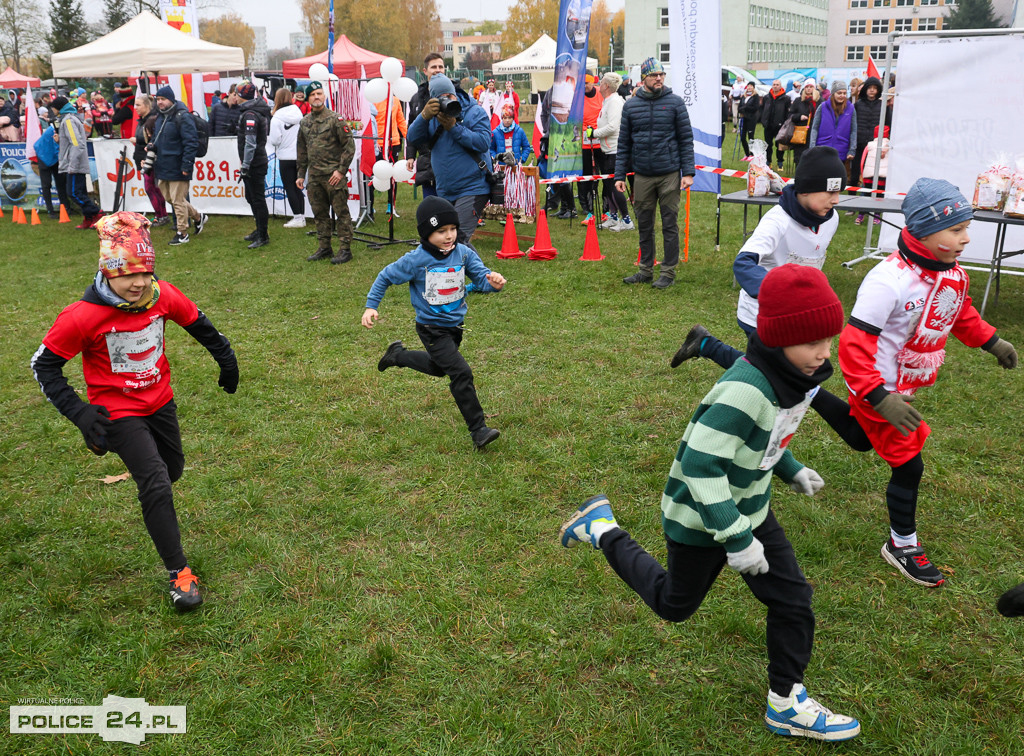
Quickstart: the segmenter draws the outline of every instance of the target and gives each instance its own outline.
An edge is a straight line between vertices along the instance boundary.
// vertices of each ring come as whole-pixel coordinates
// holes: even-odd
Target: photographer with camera
[[[477,226],[481,211],[489,199],[493,175],[489,150],[491,135],[489,116],[468,94],[457,88],[444,74],[436,74],[430,79],[429,90],[430,97],[420,114],[409,127],[407,141],[420,150],[429,150],[436,183],[437,194],[454,205],[459,219],[458,242],[471,246],[470,238]]]
[[[133,157],[135,165],[143,177],[145,190],[154,210],[153,227],[164,226],[170,222],[170,216],[166,209],[166,201],[156,184],[152,169],[146,171],[144,166],[153,164],[146,161],[147,147],[153,138],[153,128],[156,120],[153,98],[146,93],[137,97],[135,101],[135,112],[137,119],[137,125],[135,134],[131,141],[134,145]]]
[[[147,146],[147,162],[157,181],[161,192],[170,202],[174,210],[177,232],[168,244],[179,245],[189,242],[189,219],[194,222],[196,236],[202,231],[209,217],[199,212],[188,202],[187,197],[199,143],[195,124],[186,106],[176,100],[173,90],[168,86],[162,86],[157,92],[155,99],[158,113],[154,127],[154,135],[152,146]]]

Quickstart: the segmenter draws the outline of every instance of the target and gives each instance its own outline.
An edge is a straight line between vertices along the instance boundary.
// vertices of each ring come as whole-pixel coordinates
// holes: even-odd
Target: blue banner
[[[30,212],[33,206],[44,210],[46,206],[40,191],[40,180],[32,162],[25,157],[26,147],[24,142],[0,144],[0,206],[20,205]],[[91,174],[96,181],[97,171],[91,142],[88,149]],[[56,188],[51,187],[52,203],[55,209],[60,205]]]
[[[560,11],[548,133],[548,150],[547,173],[549,177],[577,176],[582,174],[582,127],[587,53],[592,4],[592,0],[562,0]]]

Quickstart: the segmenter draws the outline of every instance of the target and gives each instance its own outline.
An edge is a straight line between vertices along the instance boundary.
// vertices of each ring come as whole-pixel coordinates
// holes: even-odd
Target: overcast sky
[[[288,47],[288,34],[301,30],[301,17],[298,5],[294,0],[209,0],[208,4],[215,4],[219,7],[203,12],[214,17],[226,11],[233,11],[242,15],[251,26],[266,26],[268,49]],[[516,0],[438,0],[438,7],[442,20],[459,17],[474,20],[503,20],[507,17],[508,9]],[[83,0],[83,7],[88,21],[93,22],[102,20],[103,0]],[[329,0],[324,0],[325,8]]]

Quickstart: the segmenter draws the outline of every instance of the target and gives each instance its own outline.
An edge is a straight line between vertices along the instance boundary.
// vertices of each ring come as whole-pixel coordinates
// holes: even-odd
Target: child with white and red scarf
[[[868,273],[861,285],[848,323],[840,337],[838,355],[842,372],[850,392],[850,412],[877,453],[893,468],[886,494],[891,532],[880,554],[910,580],[932,588],[944,583],[944,577],[927,558],[918,540],[915,520],[918,490],[924,467],[920,452],[931,429],[910,403],[919,389],[932,385],[945,358],[945,345],[950,334],[969,347],[979,347],[993,354],[1002,368],[1011,369],[1017,366],[1017,354],[1013,345],[995,335],[996,329],[981,318],[968,295],[969,277],[956,260],[970,240],[966,231],[974,215],[969,201],[948,181],[921,177],[912,187],[901,204],[906,223],[895,251]]]

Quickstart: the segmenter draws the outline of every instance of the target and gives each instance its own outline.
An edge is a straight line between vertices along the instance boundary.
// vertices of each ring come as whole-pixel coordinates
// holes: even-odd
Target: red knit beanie
[[[816,268],[790,263],[770,270],[761,283],[758,296],[757,334],[767,347],[784,347],[808,343],[835,336],[843,329],[844,314],[842,304],[830,286],[825,274]]]

